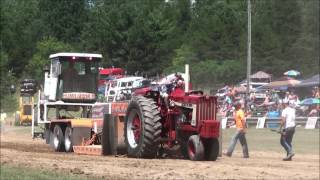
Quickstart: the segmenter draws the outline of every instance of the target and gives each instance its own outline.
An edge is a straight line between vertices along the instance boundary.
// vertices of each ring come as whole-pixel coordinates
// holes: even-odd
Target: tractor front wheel
[[[132,157],[145,158],[152,158],[156,157],[158,150],[160,142],[160,136],[162,125],[160,121],[161,120],[160,115],[158,108],[153,100],[146,98],[142,96],[136,96],[138,97],[133,97],[131,101],[128,106],[125,123],[125,141],[127,148],[128,156]]]
[[[188,151],[189,159],[193,161],[200,161],[204,159],[204,147],[199,135],[192,135],[191,137],[190,135],[187,146]]]
[[[188,147],[187,142],[181,142],[180,145],[180,151],[183,158],[184,159],[188,159],[189,157],[188,151]]]
[[[205,160],[212,161],[216,161],[219,153],[219,142],[217,138],[213,138],[209,139],[205,139],[204,141],[205,155]]]

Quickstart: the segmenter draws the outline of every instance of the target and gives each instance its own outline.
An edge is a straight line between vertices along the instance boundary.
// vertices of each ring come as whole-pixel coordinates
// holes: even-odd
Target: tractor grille
[[[197,116],[196,114],[197,120],[216,120],[216,110],[217,112],[216,103],[216,98],[212,97],[208,97],[210,98],[206,98],[200,99],[199,103],[197,105]]]
[[[31,105],[24,105],[23,109],[24,115],[32,115],[32,110]]]

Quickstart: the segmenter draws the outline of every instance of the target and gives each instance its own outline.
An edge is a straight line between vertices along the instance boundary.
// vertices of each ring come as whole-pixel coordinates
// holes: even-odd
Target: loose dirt
[[[223,156],[214,162],[196,162],[180,159],[139,159],[129,158],[122,156],[98,156],[78,155],[71,153],[58,153],[54,152],[45,144],[44,140],[38,139],[32,140],[29,132],[17,132],[15,127],[3,127],[1,133],[1,165],[8,163],[9,164],[42,169],[50,171],[66,172],[74,174],[78,174],[89,177],[95,177],[109,179],[193,179],[197,180],[202,179],[319,179],[319,154],[297,154],[292,161],[288,162],[282,161],[283,153],[259,151],[250,151],[250,159],[243,159],[241,153],[236,151],[232,158]]]

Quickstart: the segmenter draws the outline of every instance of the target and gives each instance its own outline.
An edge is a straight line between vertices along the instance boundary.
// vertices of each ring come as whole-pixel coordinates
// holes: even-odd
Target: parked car
[[[105,92],[106,100],[109,102],[113,102],[121,100],[123,100],[123,96],[129,95],[131,94],[131,90],[134,88],[133,84],[137,81],[143,80],[145,78],[141,77],[125,77],[123,78],[115,79],[108,84],[106,88],[106,94]]]
[[[225,97],[223,96],[227,95],[228,91],[229,91],[229,87],[227,86],[225,87],[224,87],[220,89],[217,90],[216,96],[219,97]]]
[[[253,91],[257,89],[259,89],[259,87],[269,84],[266,82],[250,82],[249,86],[250,84],[250,90],[254,90]],[[247,87],[247,83],[248,82],[244,81],[239,84],[240,85],[246,87]]]

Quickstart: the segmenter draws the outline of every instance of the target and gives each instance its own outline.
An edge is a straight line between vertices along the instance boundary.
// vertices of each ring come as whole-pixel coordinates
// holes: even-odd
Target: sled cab
[[[102,54],[76,53],[59,53],[55,54],[51,54],[49,58],[51,62],[49,70],[45,73],[45,77],[44,94],[47,99],[51,101],[56,101],[61,100],[65,102],[78,102],[87,103],[96,101],[97,88],[98,84],[99,64],[102,58]]]

